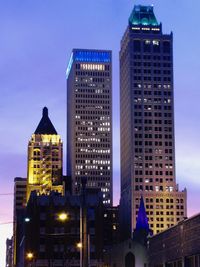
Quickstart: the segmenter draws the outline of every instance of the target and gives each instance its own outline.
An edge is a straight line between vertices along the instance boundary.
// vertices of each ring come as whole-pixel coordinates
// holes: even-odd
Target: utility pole
[[[87,212],[86,193],[86,185],[87,181],[86,177],[82,177],[81,180],[81,200],[80,219],[80,235],[81,245],[80,262],[80,266],[83,267],[89,267],[88,250],[88,243],[87,224]]]

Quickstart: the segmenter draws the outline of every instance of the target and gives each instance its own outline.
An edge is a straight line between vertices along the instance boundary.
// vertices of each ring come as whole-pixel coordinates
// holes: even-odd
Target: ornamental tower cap
[[[57,132],[50,119],[48,116],[48,109],[49,108],[45,107],[43,108],[42,117],[34,133],[35,134],[47,134],[51,135],[52,134],[57,135]]]
[[[158,26],[159,24],[156,18],[153,10],[153,6],[151,5],[152,6],[135,5],[131,14],[129,18],[129,23],[130,25],[134,25],[153,26]]]

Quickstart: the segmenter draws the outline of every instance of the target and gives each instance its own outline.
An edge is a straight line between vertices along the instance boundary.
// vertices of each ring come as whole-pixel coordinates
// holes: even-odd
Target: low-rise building
[[[35,266],[41,267],[54,266],[67,266],[80,267],[80,252],[82,244],[80,242],[83,229],[80,229],[80,218],[81,196],[68,194],[64,196],[56,192],[52,192],[48,195],[37,195],[36,192],[32,192],[29,201],[28,200],[25,216],[25,229],[24,236],[21,243],[21,266],[29,266],[30,261]],[[88,248],[90,248],[88,254],[90,261],[90,266],[102,266],[103,250],[103,225],[102,220],[104,212],[104,208],[102,200],[102,194],[88,189],[86,196],[87,216],[87,228]]]
[[[164,267],[162,266],[171,267],[200,267],[200,213],[190,218],[183,220],[174,226],[154,236],[149,239],[149,251],[148,249],[149,257],[149,267]]]
[[[20,267],[19,262],[19,247],[23,234],[23,224],[24,212],[26,203],[27,183],[27,179],[25,178],[19,177],[15,177],[14,182],[14,198],[13,217],[13,266],[16,267]]]
[[[144,204],[142,196],[140,199],[140,203],[137,220],[136,229],[134,230],[132,238],[126,240],[122,242],[117,244],[113,244],[113,246],[108,249],[105,254],[104,259],[105,266],[110,267],[148,267],[148,261],[147,238],[150,233],[151,235],[151,229],[150,231]]]
[[[14,266],[12,264],[12,252],[13,254],[12,249],[13,240],[12,240],[13,238],[9,239],[7,239],[6,242],[6,267],[10,267]]]

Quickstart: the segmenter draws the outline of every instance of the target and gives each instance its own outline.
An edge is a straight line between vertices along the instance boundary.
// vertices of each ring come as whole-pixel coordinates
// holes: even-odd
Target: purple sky
[[[26,177],[26,163],[27,144],[40,119],[43,106],[48,106],[50,117],[66,146],[66,90],[65,71],[72,48],[79,48],[111,49],[113,53],[113,111],[114,183],[114,192],[115,204],[118,203],[119,195],[119,77],[118,54],[120,46],[120,40],[127,25],[127,21],[134,4],[154,4],[154,9],[157,19],[162,22],[164,33],[168,33],[172,30],[174,34],[174,64],[175,86],[176,157],[177,181],[182,189],[187,186],[188,192],[188,216],[199,212],[200,195],[200,151],[199,147],[200,133],[200,106],[199,102],[200,98],[199,73],[200,67],[200,42],[199,17],[200,1],[176,0],[133,1],[127,0],[38,0],[1,0],[0,5],[0,124],[0,180],[1,184],[0,194],[13,192],[13,178],[17,176]],[[0,223],[12,220],[12,196],[0,196]],[[5,238],[11,236],[12,225],[0,225],[0,267],[5,266]]]

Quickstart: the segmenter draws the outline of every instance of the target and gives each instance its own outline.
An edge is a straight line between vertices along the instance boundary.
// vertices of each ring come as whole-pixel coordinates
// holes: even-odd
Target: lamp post
[[[27,261],[29,262],[29,266],[32,267],[34,266],[32,264],[34,259],[34,254],[32,252],[28,252],[26,255]]]
[[[41,235],[47,237],[51,240],[53,239],[51,238],[60,238],[66,236],[71,236],[71,233],[67,233],[61,232],[63,233],[45,233]],[[61,223],[64,223],[69,220],[69,214],[65,212],[61,212],[56,214],[55,219]],[[65,267],[66,265],[66,255],[67,255],[65,251],[63,253],[62,262],[62,266]],[[50,259],[50,257],[49,255],[48,261],[48,265],[49,267],[53,267],[54,265],[54,259]]]
[[[82,189],[81,196],[81,200],[80,219],[80,235],[81,245],[80,266],[83,267],[89,267],[89,257],[88,250],[89,252],[88,246],[87,219],[87,212],[86,193],[86,185],[87,181],[86,177],[82,177],[81,180]]]
[[[60,213],[58,216],[58,220],[62,222],[64,222],[69,219],[68,214],[64,212]],[[66,254],[64,251],[63,256],[63,267],[65,267],[66,261]]]
[[[68,220],[68,214],[64,212],[63,212],[59,214],[58,215],[58,220],[62,222],[66,222],[64,221]]]

